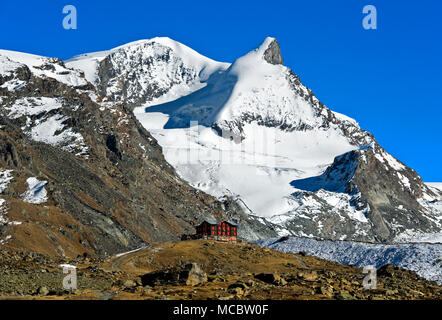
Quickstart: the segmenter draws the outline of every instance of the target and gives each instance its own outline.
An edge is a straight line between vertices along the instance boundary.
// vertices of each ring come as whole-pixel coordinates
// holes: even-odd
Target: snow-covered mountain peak
[[[110,50],[80,55],[65,61],[67,66],[84,71],[87,79],[96,86],[99,92],[115,101],[124,101],[130,105],[134,106],[142,104],[156,104],[177,99],[194,91],[204,86],[207,79],[214,73],[227,69],[230,64],[217,62],[202,55],[190,48],[178,42],[166,37],[158,37],[147,40],[140,40],[123,45]]]
[[[266,61],[271,64],[279,64],[283,65],[284,63],[281,53],[279,44],[276,39],[271,37],[267,37],[258,49],[257,51],[261,53]]]
[[[279,45],[275,38],[267,37],[260,46],[234,61],[234,62],[227,71],[228,74],[238,76],[236,77],[253,76],[259,76],[260,78],[263,76],[282,72],[288,68],[282,66],[283,62],[280,51]]]
[[[251,51],[238,59],[233,63],[232,68],[233,68],[237,65],[245,64],[249,64],[253,63],[258,64],[263,61],[274,65],[279,64],[283,65],[283,60],[281,54],[279,45],[276,39],[271,37],[267,37],[257,48]]]
[[[185,65],[193,66],[197,69],[202,72],[200,76],[203,80],[207,79],[213,70],[219,68],[226,68],[229,64],[217,62],[202,55],[185,45],[168,37],[157,37],[150,39],[146,39],[134,41],[114,48],[109,50],[82,54],[73,57],[65,61],[66,65],[85,71],[88,80],[94,84],[98,81],[96,72],[100,62],[110,55],[123,52],[135,54],[135,52],[146,51],[145,54],[150,55],[154,58],[154,51],[161,52],[161,49],[170,49],[175,55],[181,59]]]
[[[171,49],[174,54],[182,60],[185,65],[192,66],[196,69],[198,69],[202,72],[199,76],[201,80],[206,80],[215,69],[224,69],[230,64],[226,63],[218,62],[200,54],[200,53],[185,45],[168,37],[157,37],[147,40],[141,40],[129,43],[111,50],[112,53],[122,49],[136,51],[142,48],[146,48],[155,43],[157,47],[163,47]]]
[[[310,90],[301,83],[299,77],[283,64],[279,46],[276,39],[267,37],[260,46],[234,61],[226,71],[215,74],[207,80],[207,86],[189,95],[168,103],[158,105],[148,108],[147,112],[162,112],[168,114],[169,119],[165,127],[172,128],[188,127],[190,121],[195,121],[204,126],[214,128],[221,136],[223,132],[244,139],[245,135],[244,128],[245,124],[254,122],[262,126],[276,128],[286,131],[301,130],[322,130],[335,129],[345,136],[344,130],[348,129],[353,135],[353,140],[359,140],[356,144],[365,144],[371,142],[366,133],[362,131],[354,120],[329,110],[318,100]]]
[[[276,38],[272,37],[266,37],[259,47],[256,49],[254,49],[262,54],[263,54],[271,47],[273,43],[277,43],[277,42]]]

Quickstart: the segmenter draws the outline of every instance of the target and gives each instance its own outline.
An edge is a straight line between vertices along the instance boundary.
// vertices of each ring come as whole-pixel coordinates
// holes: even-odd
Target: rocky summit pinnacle
[[[268,63],[273,64],[278,64],[283,65],[284,63],[282,56],[281,57],[280,47],[276,39],[272,38],[269,39],[272,39],[265,52],[264,53],[264,58]]]

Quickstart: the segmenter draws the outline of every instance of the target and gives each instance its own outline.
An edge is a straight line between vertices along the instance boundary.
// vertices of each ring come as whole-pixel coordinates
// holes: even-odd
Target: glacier
[[[301,252],[324,259],[337,262],[346,265],[350,265],[363,268],[372,265],[378,268],[387,264],[392,264],[398,267],[413,271],[419,275],[429,280],[435,281],[442,286],[442,243],[410,243],[387,245],[345,241],[335,241],[321,240],[309,238],[301,238],[291,237],[287,239],[274,238],[256,242],[260,245],[284,252],[297,253]]]

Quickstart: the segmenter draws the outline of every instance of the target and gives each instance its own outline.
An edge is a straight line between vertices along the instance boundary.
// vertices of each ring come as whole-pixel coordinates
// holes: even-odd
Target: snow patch
[[[6,170],[0,169],[0,193],[3,193],[13,178],[11,174],[14,171],[12,170]]]
[[[142,246],[142,247],[129,251],[121,253],[115,255],[115,257],[119,257],[132,253],[136,252],[145,248],[146,248],[146,246]]]
[[[409,179],[405,176],[403,175],[399,172],[397,172],[397,174],[400,180],[404,186],[410,190],[411,190],[411,185]]]
[[[397,171],[406,170],[406,167],[397,160],[392,156],[383,150],[379,151],[381,152],[375,152],[375,157],[381,162],[389,165],[389,167],[390,167]],[[386,167],[387,169],[388,171],[388,167]]]
[[[7,224],[8,221],[5,215],[7,213],[6,202],[4,199],[0,198],[0,225],[3,225]]]
[[[339,113],[335,111],[332,111],[332,112],[335,116],[335,117],[341,121],[348,122],[352,124],[352,125],[359,126],[358,122],[354,119],[343,114]]]
[[[0,88],[4,88],[8,89],[9,92],[15,91],[15,90],[20,88],[26,85],[27,82],[25,81],[20,80],[16,79],[12,79],[4,83],[0,87]]]
[[[442,233],[422,233],[410,232],[408,230],[396,237],[395,242],[401,243],[441,243],[442,245]]]
[[[4,244],[12,238],[12,236],[10,235],[8,235],[4,238],[6,239],[0,239],[0,245]]]
[[[23,64],[17,62],[12,60],[6,56],[2,54],[1,55],[1,50],[0,52],[0,76],[4,77],[8,77],[12,76],[15,70],[23,66]]]
[[[85,143],[83,136],[79,132],[74,132],[72,128],[66,127],[65,122],[70,118],[59,114],[57,114],[48,118],[35,121],[34,125],[30,129],[28,135],[32,140],[46,143],[60,148],[69,152],[76,152],[76,156],[83,156],[87,157],[88,148]]]
[[[426,183],[426,185],[430,186],[430,187],[435,189],[439,191],[440,192],[442,192],[442,183],[432,182],[434,183],[428,182],[430,183]]]
[[[15,119],[19,118],[23,116],[31,116],[38,115],[42,113],[48,112],[62,108],[62,98],[34,97],[27,97],[25,98],[21,98],[16,100],[12,106],[5,106],[5,109],[8,110],[8,117]]]
[[[47,181],[40,181],[36,178],[35,177],[31,177],[27,179],[28,189],[22,196],[24,201],[28,203],[36,204],[40,204],[45,202],[48,200],[47,196],[47,192],[45,188]]]
[[[73,265],[67,264],[60,264],[59,267],[65,269],[65,268],[68,269],[76,269],[77,267]]]

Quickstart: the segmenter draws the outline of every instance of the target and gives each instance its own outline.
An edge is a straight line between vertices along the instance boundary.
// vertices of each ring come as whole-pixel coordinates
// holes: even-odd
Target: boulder
[[[377,275],[379,276],[390,277],[394,276],[394,274],[398,272],[399,268],[391,264],[388,264],[383,266],[377,270]]]
[[[346,290],[342,290],[336,294],[336,299],[341,300],[355,300],[355,297],[347,291]]]
[[[47,287],[43,286],[41,287],[39,287],[37,291],[37,294],[40,295],[41,295],[45,296],[49,294],[49,291]]]
[[[306,281],[310,281],[312,282],[317,280],[318,276],[316,272],[314,271],[301,271],[297,273],[298,278],[300,278]]]
[[[237,282],[228,286],[227,292],[230,293],[234,294],[238,296],[241,296],[245,294],[248,288],[248,286],[242,282]]]
[[[235,295],[240,296],[244,295],[246,291],[246,288],[247,287],[236,284],[234,284],[229,286],[227,292]]]
[[[129,288],[133,288],[137,286],[137,284],[134,280],[128,279],[124,281],[122,285],[124,286],[122,287]]]
[[[195,263],[191,263],[185,265],[182,267],[156,271],[141,276],[141,281],[143,286],[154,286],[177,285],[185,285],[194,286],[208,281],[207,275],[199,264]]]
[[[259,273],[261,274],[256,274],[254,277],[259,280],[263,281],[263,282],[275,285],[286,285],[287,283],[287,281],[285,279],[281,278],[281,276],[275,273]]]
[[[185,270],[187,271],[188,270],[186,282],[186,285],[189,285],[194,286],[202,283],[207,282],[207,275],[199,264],[195,263],[193,263],[185,266]],[[184,277],[186,277],[186,273],[183,273]]]

